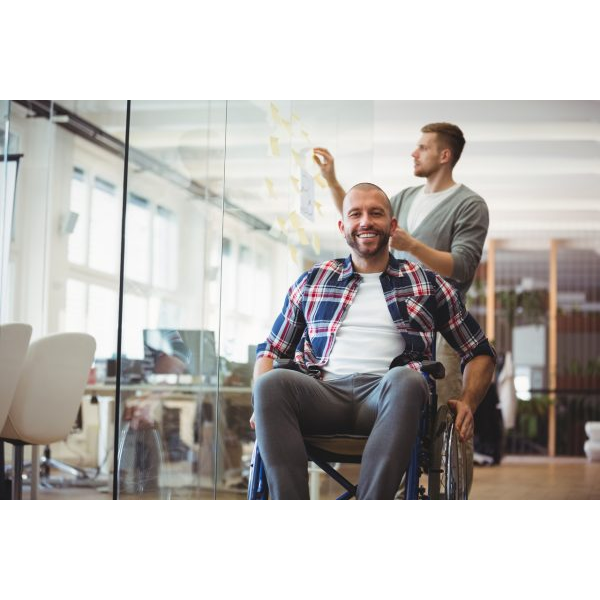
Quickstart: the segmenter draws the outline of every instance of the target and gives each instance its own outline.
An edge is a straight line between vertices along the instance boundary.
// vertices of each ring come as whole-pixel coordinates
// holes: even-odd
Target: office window
[[[97,347],[96,356],[100,358],[110,358],[116,353],[118,306],[118,291],[103,286],[95,285],[89,285],[88,292],[87,331],[96,338]]]
[[[66,285],[65,330],[70,331],[79,332],[86,331],[87,305],[87,285],[81,281],[73,279],[68,279]]]
[[[154,216],[153,263],[153,286],[171,290],[176,289],[178,282],[178,252],[179,236],[177,220],[173,212],[159,205],[156,209]]]
[[[126,223],[125,277],[143,283],[150,283],[151,249],[150,229],[151,217],[149,201],[131,193],[128,200]]]
[[[253,265],[253,257],[250,248],[242,244],[239,248],[239,290],[254,290],[256,283],[254,280]],[[241,314],[250,315],[254,314],[254,297],[251,292],[250,294],[237,294],[237,309]]]
[[[71,263],[81,265],[85,265],[87,261],[88,231],[89,217],[88,190],[85,178],[85,174],[83,170],[76,167],[73,172],[71,183],[70,211],[77,214],[77,219],[73,232],[69,235],[68,250],[68,258]]]
[[[144,359],[143,338],[142,330],[148,326],[148,300],[142,296],[131,294],[124,294],[123,336],[122,341],[123,354],[129,358]]]
[[[92,191],[89,236],[89,267],[110,274],[116,274],[118,270],[120,247],[120,231],[121,213],[116,193],[116,186],[97,177],[96,176]]]
[[[222,245],[222,273],[226,273],[228,277],[224,277],[221,283],[222,287],[222,307],[230,311],[235,310],[236,302],[236,291],[238,287],[236,279],[236,264],[233,258],[233,252],[231,239],[223,238]]]

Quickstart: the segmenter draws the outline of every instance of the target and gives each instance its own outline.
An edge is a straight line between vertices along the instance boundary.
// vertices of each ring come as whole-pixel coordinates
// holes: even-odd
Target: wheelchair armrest
[[[273,363],[273,369],[286,369],[299,371],[300,370],[297,363],[292,359],[286,359],[280,358],[282,359],[275,359]]]
[[[440,362],[434,361],[423,361],[422,364],[421,371],[429,375],[435,379],[443,379],[445,376],[445,369],[444,365]]]

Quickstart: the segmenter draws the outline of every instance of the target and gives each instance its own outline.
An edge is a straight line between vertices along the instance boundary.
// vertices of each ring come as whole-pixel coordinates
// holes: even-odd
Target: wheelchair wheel
[[[460,441],[454,423],[454,416],[447,406],[443,405],[438,410],[432,434],[432,441],[430,449],[430,464],[428,480],[428,494],[430,499],[437,499],[454,500],[467,499],[467,486],[466,477],[467,469],[465,444]]]

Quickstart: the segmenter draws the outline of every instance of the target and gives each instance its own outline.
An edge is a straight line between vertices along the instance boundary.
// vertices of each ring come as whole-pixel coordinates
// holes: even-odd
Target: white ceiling
[[[373,181],[392,194],[407,186],[423,183],[412,175],[411,153],[425,123],[446,120],[460,125],[468,142],[455,171],[455,178],[481,194],[490,206],[490,238],[508,240],[509,245],[546,247],[548,238],[570,239],[574,245],[598,244],[600,228],[600,101],[273,101],[136,101],[132,103],[131,144],[219,194],[225,177],[225,192],[230,201],[270,224],[297,207],[298,199],[289,175],[298,176],[291,149],[299,153],[311,174],[318,172],[310,159],[310,148],[315,145],[326,146],[334,153],[338,178],[346,188],[359,181]],[[124,103],[119,101],[58,101],[62,105],[124,140]],[[333,249],[341,244],[336,225],[337,217],[326,190],[316,187],[318,200],[323,204],[323,212],[311,227],[321,236],[322,246]],[[274,158],[269,152],[271,135],[278,138],[281,154]],[[289,130],[272,116],[272,103],[282,118],[290,122]],[[265,177],[272,180],[277,197],[269,198]]]

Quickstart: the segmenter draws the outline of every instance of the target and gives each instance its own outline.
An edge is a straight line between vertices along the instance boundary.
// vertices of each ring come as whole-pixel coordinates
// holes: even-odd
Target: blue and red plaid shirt
[[[440,332],[461,357],[461,368],[476,355],[488,355],[495,359],[495,353],[477,322],[467,311],[456,289],[437,274],[416,264],[390,256],[387,269],[380,277],[383,293],[393,321],[406,342],[401,363],[419,371],[422,360],[432,360],[432,348],[435,332]],[[293,358],[303,372],[314,371],[326,365],[335,342],[336,333],[354,299],[363,277],[354,270],[350,256],[345,259],[335,259],[316,265],[309,271],[302,274],[289,290],[281,312],[278,316],[267,339],[257,347],[257,358]]]

